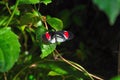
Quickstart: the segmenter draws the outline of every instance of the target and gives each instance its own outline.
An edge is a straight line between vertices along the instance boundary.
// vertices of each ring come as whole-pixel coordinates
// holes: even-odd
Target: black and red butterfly
[[[50,32],[46,32],[46,33],[42,35],[42,40],[45,42],[53,43],[64,42],[73,38],[73,34],[69,31],[64,31],[66,30],[62,31],[58,31]]]

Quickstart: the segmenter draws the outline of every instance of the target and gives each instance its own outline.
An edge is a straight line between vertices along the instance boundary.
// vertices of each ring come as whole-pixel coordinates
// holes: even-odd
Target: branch
[[[55,52],[60,58],[62,60],[73,67],[82,72],[86,72],[84,73],[88,74],[88,76],[92,79],[90,80],[95,80],[93,78],[97,79],[98,80],[105,80],[101,78],[90,73],[86,71],[83,67],[76,63],[68,60],[62,57],[56,49]]]

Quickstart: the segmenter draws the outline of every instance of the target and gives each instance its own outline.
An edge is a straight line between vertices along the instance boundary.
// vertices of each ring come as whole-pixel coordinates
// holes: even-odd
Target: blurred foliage
[[[112,80],[120,80],[120,76],[116,76],[111,79]]]
[[[120,10],[120,1],[118,0],[105,0],[104,2],[100,0],[93,0],[93,1],[99,8],[105,12],[109,19],[110,24],[113,25],[115,22],[117,17],[118,17]]]
[[[59,1],[55,0],[16,0],[15,2],[11,0],[2,0],[0,3],[1,6],[0,10],[0,61],[0,79],[2,80],[6,78],[8,79],[6,80],[22,80],[20,79],[29,80],[81,80],[95,80],[92,78],[95,78],[92,74],[88,73],[82,66],[78,64],[65,59],[61,55],[66,55],[70,58],[67,59],[75,60],[80,63],[85,65],[88,63],[92,65],[94,63],[90,63],[89,56],[94,55],[89,51],[94,49],[93,48],[92,46],[88,50],[88,46],[83,42],[85,41],[78,42],[80,35],[82,39],[81,34],[78,34],[80,29],[82,32],[84,25],[85,27],[87,17],[86,16],[86,10],[87,6],[82,3],[82,4],[77,5],[76,6],[77,2],[73,1],[74,2],[72,6],[75,5],[73,8],[69,7],[69,9],[64,8],[66,9],[61,8],[62,6],[56,8],[55,6],[59,6],[62,3],[66,4],[63,0]],[[42,41],[41,37],[46,31],[50,31],[57,30],[55,31],[64,30],[62,29],[72,30],[75,34],[75,39],[72,41],[64,43],[47,44]],[[107,1],[93,0],[93,4],[94,3],[101,9],[99,10],[103,10],[105,14],[109,17],[110,23],[112,25],[114,24],[119,13],[119,4],[120,4],[118,0],[111,0]],[[68,27],[73,24],[76,24],[72,27]],[[86,35],[87,30],[86,32],[83,32],[83,35]],[[115,78],[114,78],[110,80],[119,80]],[[73,55],[75,59],[70,57]],[[60,53],[56,51],[57,48]],[[88,24],[90,21],[89,19]],[[66,7],[66,5],[63,6]],[[71,3],[72,5],[72,0]],[[93,42],[96,43],[98,42]]]

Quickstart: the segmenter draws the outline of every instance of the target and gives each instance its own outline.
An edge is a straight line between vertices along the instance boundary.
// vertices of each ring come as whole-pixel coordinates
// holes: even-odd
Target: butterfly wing
[[[56,42],[66,42],[64,41],[69,40],[73,38],[73,34],[69,31],[58,31],[56,32],[55,33],[55,34],[52,39],[54,39],[55,40],[56,38]],[[55,41],[54,40],[54,42],[55,42]]]
[[[43,34],[42,38],[44,42],[54,43],[61,42],[66,42],[64,41],[69,40],[73,38],[73,34],[69,31],[57,31],[53,32],[47,32],[44,34]]]
[[[55,32],[46,32],[46,33],[42,35],[42,41],[46,43],[50,42],[54,33]]]
[[[73,39],[74,36],[73,36],[72,32],[68,31],[63,31],[63,35],[66,40],[70,40]]]
[[[53,43],[62,42],[66,41],[66,40],[62,34],[60,33],[55,33],[53,37],[52,35],[52,38],[50,42]]]
[[[63,30],[65,31],[57,31],[56,34],[61,35],[63,39],[64,38],[66,40],[70,40],[74,37],[72,33],[73,32],[67,31]]]

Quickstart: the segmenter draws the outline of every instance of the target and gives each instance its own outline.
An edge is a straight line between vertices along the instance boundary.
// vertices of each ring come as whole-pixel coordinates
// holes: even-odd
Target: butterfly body
[[[45,42],[53,43],[64,42],[73,38],[73,34],[69,31],[56,31],[54,32],[46,32],[46,33],[42,35],[42,40]]]

